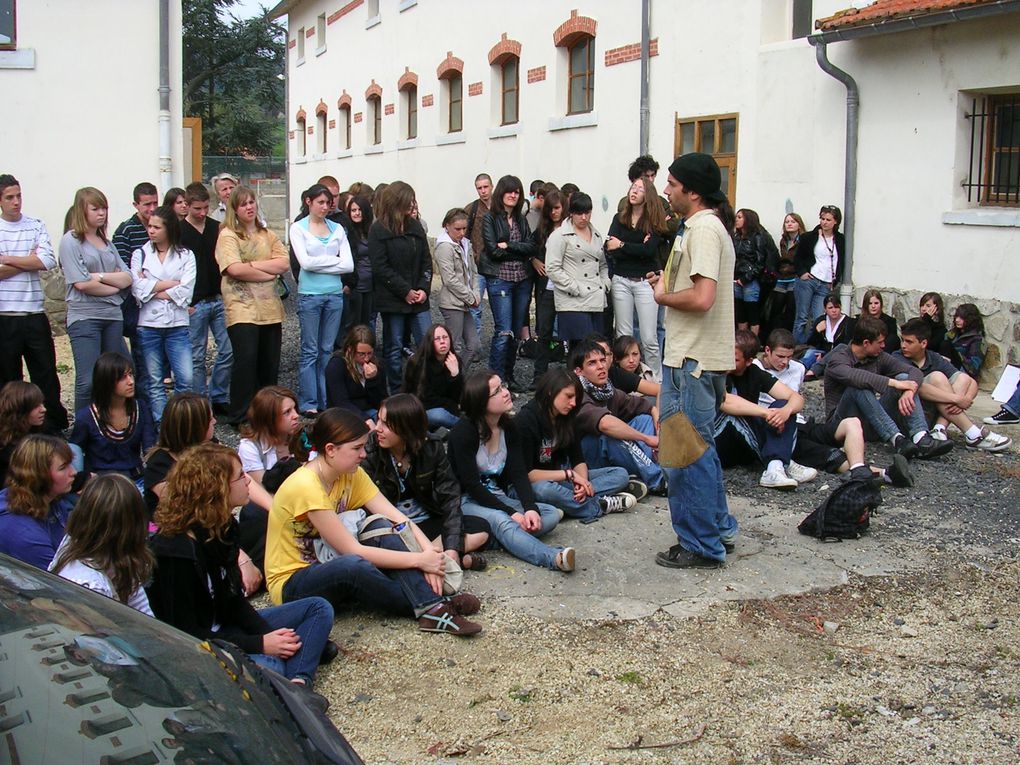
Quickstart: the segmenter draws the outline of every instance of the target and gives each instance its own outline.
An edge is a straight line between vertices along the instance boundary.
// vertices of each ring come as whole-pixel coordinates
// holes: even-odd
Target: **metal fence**
[[[254,181],[266,179],[282,179],[286,177],[286,157],[258,157],[250,158],[239,156],[203,155],[202,161],[203,167],[202,171],[206,181],[210,178],[223,172],[227,172],[239,178],[244,185],[254,185]]]

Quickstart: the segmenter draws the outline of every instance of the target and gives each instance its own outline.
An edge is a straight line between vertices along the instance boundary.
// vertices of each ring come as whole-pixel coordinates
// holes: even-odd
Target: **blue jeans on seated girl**
[[[452,428],[461,417],[452,413],[448,409],[441,407],[429,408],[426,412],[428,423],[431,428],[443,427]]]
[[[541,519],[541,527],[534,535],[522,529],[504,510],[486,507],[477,503],[467,495],[462,500],[462,513],[481,518],[489,523],[493,539],[510,554],[534,565],[556,570],[556,556],[564,548],[547,546],[537,538],[551,531],[559,523],[560,513],[553,505],[538,502],[538,509]],[[492,491],[500,500],[522,514],[524,513],[523,505],[517,500],[506,495],[500,491]]]
[[[635,475],[651,489],[659,489],[664,479],[662,470],[653,457],[651,448],[643,442],[631,441],[624,441],[604,435],[587,436],[582,439],[582,450],[589,469],[616,466],[623,467],[630,475]],[[656,434],[654,422],[650,414],[642,414],[632,419],[628,424],[637,431],[649,435]]]
[[[550,504],[562,510],[567,516],[579,519],[583,522],[592,522],[602,516],[603,512],[597,500],[601,497],[616,494],[625,490],[629,482],[629,475],[623,467],[589,468],[588,477],[595,491],[595,496],[586,498],[579,502],[574,497],[573,483],[569,481],[539,481],[532,484],[532,489],[538,501]]]
[[[336,610],[356,605],[405,617],[412,613],[417,618],[442,599],[431,590],[420,569],[392,570],[385,573],[358,555],[340,555],[327,562],[313,564],[293,573],[283,587],[283,598],[286,603],[313,596],[320,596],[328,600]],[[403,550],[404,546],[396,535],[387,535],[365,543],[380,542],[374,546]]]
[[[300,678],[311,684],[333,624],[334,612],[329,602],[322,597],[311,597],[260,610],[259,615],[275,630],[288,627],[298,634],[301,644],[299,651],[288,659],[264,654],[254,654],[249,657],[260,666],[267,667],[290,679]]]

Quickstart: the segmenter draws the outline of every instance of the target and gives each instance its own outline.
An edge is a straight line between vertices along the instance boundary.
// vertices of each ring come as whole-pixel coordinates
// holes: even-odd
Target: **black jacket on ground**
[[[273,630],[243,596],[241,577],[237,562],[236,527],[234,521],[223,542],[211,539],[205,529],[193,528],[196,540],[185,534],[168,537],[157,534],[149,542],[156,559],[153,581],[146,589],[150,605],[157,618],[202,640],[223,639],[235,644],[248,654],[263,653],[263,636]],[[211,630],[214,623],[219,625],[218,631]]]
[[[796,250],[794,264],[798,278],[809,272],[815,263],[814,249],[820,236],[820,230],[817,226],[812,231],[801,235]],[[844,263],[845,243],[845,236],[837,230],[834,235],[835,241],[835,250],[836,262],[834,283],[841,283]]]
[[[476,457],[480,444],[480,436],[474,423],[462,417],[450,431],[447,442],[450,458],[454,473],[458,480],[462,491],[482,506],[502,510],[511,515],[518,511],[504,503],[483,485],[476,463]],[[537,510],[537,504],[530,483],[522,454],[520,439],[512,422],[507,419],[504,429],[507,448],[507,460],[502,473],[497,479],[498,484],[505,492],[512,484],[518,499],[526,510]]]
[[[398,235],[383,226],[377,219],[369,230],[368,245],[373,277],[374,308],[381,313],[418,313],[430,309],[428,298],[422,303],[410,304],[404,299],[410,290],[424,290],[427,296],[431,291],[432,273],[432,261],[425,232],[418,220],[409,219],[404,235]]]
[[[524,215],[519,215],[516,219],[522,241],[509,243],[510,228],[506,214],[490,212],[486,213],[483,223],[484,252],[480,253],[478,267],[479,273],[486,276],[497,277],[500,263],[505,261],[518,260],[524,262],[527,273],[531,274],[530,258],[535,256],[537,250],[531,230]],[[498,244],[504,242],[508,244],[506,249],[498,248]]]
[[[393,504],[409,499],[415,499],[429,515],[441,517],[443,522],[442,536],[444,549],[463,553],[463,519],[460,503],[460,486],[453,472],[442,442],[428,438],[418,453],[413,456],[409,470],[403,478],[404,491],[401,491],[401,481],[389,452],[379,447],[377,440],[373,435],[366,446],[367,457],[361,465],[385,497]]]

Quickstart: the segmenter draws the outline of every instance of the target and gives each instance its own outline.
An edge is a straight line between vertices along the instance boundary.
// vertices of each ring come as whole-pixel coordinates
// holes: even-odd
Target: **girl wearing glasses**
[[[338,407],[357,413],[371,427],[379,407],[386,394],[384,380],[374,356],[375,333],[366,325],[355,325],[346,336],[340,351],[334,353],[326,368],[327,407]]]

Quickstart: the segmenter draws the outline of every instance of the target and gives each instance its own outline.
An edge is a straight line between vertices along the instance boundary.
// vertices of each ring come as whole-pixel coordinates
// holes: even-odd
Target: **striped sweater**
[[[22,215],[18,221],[12,222],[0,218],[0,255],[16,257],[26,257],[34,253],[42,262],[47,270],[55,267],[56,263],[52,245],[45,226],[41,220]],[[0,312],[13,313],[41,313],[43,309],[43,291],[38,271],[20,271],[9,278],[0,280]]]

